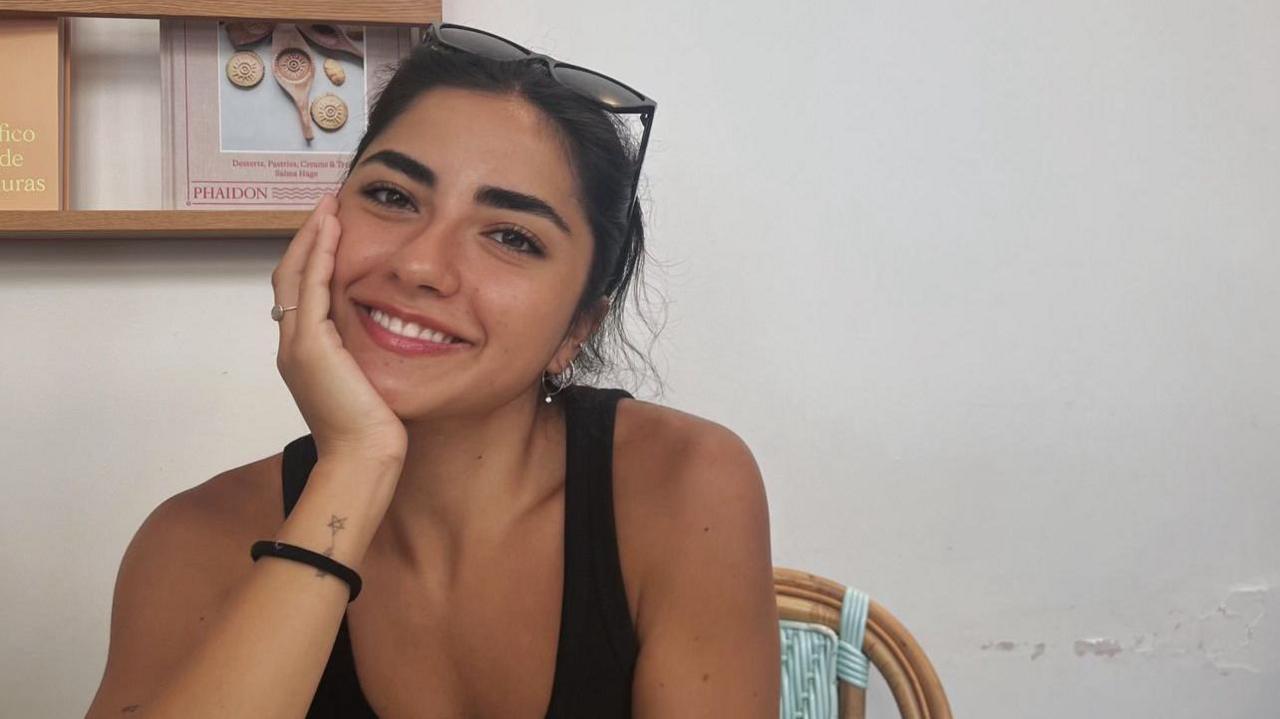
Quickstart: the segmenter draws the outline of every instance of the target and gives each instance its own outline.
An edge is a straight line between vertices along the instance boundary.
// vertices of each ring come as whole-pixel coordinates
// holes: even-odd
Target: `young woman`
[[[445,25],[403,62],[379,98],[340,192],[323,199],[292,241],[272,276],[280,334],[278,368],[311,431],[271,457],[236,468],[167,500],[148,517],[126,551],[117,580],[106,672],[88,715],[168,717],[777,717],[780,674],[767,505],[757,464],[739,437],[713,422],[607,389],[569,383],[573,374],[606,368],[608,334],[622,332],[621,303],[643,256],[643,228],[633,200],[641,156],[633,152],[608,96],[620,88],[601,77],[583,78],[486,34]]]

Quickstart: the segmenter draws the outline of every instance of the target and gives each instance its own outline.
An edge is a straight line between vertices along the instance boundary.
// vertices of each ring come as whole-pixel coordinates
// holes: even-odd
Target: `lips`
[[[454,344],[462,341],[427,327],[422,327],[412,321],[405,321],[375,308],[370,308],[369,313],[373,320],[382,327],[395,334],[412,339],[420,339],[441,344]]]
[[[471,344],[464,341],[443,343],[427,339],[406,337],[388,330],[373,319],[372,313],[362,306],[359,313],[361,323],[374,344],[384,349],[398,354],[412,356],[430,356],[456,352],[470,348]]]
[[[408,325],[417,325],[416,335],[424,330],[430,330],[445,335],[448,339],[455,340],[460,343],[470,343],[460,330],[454,329],[441,320],[420,314],[385,303],[377,302],[355,302],[367,314],[372,310],[377,310],[395,320],[399,321],[401,328]],[[424,339],[442,339],[438,338],[425,337]],[[377,318],[385,322],[386,318]]]

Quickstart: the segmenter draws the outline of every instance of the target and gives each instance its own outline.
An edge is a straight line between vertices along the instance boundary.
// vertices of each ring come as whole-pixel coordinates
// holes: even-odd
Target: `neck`
[[[523,393],[514,400],[486,414],[406,422],[409,438],[408,450],[397,487],[371,549],[413,567],[455,568],[467,548],[497,543],[522,518],[554,496],[563,487],[565,431],[561,399],[549,404],[541,401],[542,394]]]

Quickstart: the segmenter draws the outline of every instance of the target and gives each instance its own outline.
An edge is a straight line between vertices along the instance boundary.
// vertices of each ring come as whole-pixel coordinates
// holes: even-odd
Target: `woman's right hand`
[[[330,317],[330,284],[341,230],[337,220],[338,199],[326,193],[290,243],[271,277],[277,304],[298,309],[285,312],[281,321],[277,367],[313,435],[319,457],[344,456],[383,462],[403,462],[407,447],[407,433],[403,424],[377,392],[344,345]]]

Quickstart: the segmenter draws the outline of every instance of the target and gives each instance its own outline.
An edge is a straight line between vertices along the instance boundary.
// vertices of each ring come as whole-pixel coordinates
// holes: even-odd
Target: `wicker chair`
[[[867,670],[873,665],[887,681],[903,719],[951,719],[950,707],[936,672],[916,640],[892,614],[862,593],[825,578],[797,570],[774,567],[774,581],[780,617],[782,621],[784,688],[782,719],[864,719]]]

